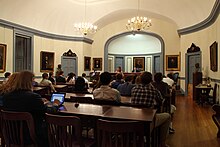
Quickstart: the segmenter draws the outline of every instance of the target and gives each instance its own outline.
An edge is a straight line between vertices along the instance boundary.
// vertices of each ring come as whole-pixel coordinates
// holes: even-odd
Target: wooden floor
[[[168,135],[167,144],[171,147],[220,147],[220,139],[217,139],[216,134],[217,136],[217,128],[212,120],[212,116],[213,112],[210,105],[207,105],[201,106],[196,103],[192,100],[192,94],[188,94],[190,95],[188,97],[182,96],[177,96],[176,99],[176,105],[177,109],[175,113],[173,122],[173,126],[175,130],[175,134],[170,134]]]

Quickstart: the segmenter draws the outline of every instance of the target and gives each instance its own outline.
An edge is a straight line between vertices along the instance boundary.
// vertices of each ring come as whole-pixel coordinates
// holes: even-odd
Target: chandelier
[[[74,24],[74,28],[78,31],[82,33],[82,34],[86,36],[86,35],[90,33],[91,34],[95,33],[97,30],[97,26],[92,24],[92,23],[86,21],[86,3],[87,5],[86,0],[85,1],[85,11],[84,16],[85,14],[84,18],[84,22]]]
[[[152,26],[151,21],[151,19],[149,19],[146,17],[139,16],[139,10],[140,4],[140,0],[138,0],[138,10],[137,14],[138,12],[137,16],[130,19],[129,19],[127,24],[126,25],[126,29],[130,31],[138,31],[145,30],[149,29],[150,26]]]

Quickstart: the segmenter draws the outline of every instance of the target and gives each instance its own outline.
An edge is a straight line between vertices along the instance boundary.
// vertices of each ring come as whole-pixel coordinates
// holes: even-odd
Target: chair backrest
[[[217,83],[215,83],[213,90],[213,102],[215,105],[216,101],[217,89]]]
[[[51,147],[64,147],[79,146],[83,146],[82,137],[82,131],[80,118],[79,118],[75,116],[62,116],[58,115],[46,114],[46,121],[48,125],[48,133],[49,143]]]
[[[99,119],[97,123],[97,138],[98,142],[97,146],[100,147],[141,147],[145,146],[144,137],[144,124],[140,122],[134,121],[113,121],[103,120]]]
[[[26,112],[22,112],[4,111],[2,109],[2,125],[3,125],[2,129],[5,142],[7,146],[19,146],[32,145],[37,146],[36,138],[34,121],[32,116],[30,113]]]
[[[78,96],[71,96],[69,101],[72,102],[85,103],[92,104],[93,102],[93,101],[92,97],[88,97]]]

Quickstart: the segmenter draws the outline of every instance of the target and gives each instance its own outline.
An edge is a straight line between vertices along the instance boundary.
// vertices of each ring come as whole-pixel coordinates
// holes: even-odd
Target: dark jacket
[[[3,98],[3,110],[12,111],[24,112],[28,112],[32,114],[34,121],[36,134],[37,136],[37,140],[39,144],[39,146],[48,146],[47,133],[46,124],[44,119],[45,113],[46,112],[53,112],[58,110],[58,107],[50,107],[50,108],[45,105],[40,95],[31,91],[27,91],[24,90],[20,91],[15,91],[4,95]],[[27,139],[28,137],[27,136],[26,140],[28,143]],[[25,135],[28,136],[29,136],[30,135]]]

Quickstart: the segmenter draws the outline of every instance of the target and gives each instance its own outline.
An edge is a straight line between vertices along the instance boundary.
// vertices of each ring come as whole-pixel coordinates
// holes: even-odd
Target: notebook
[[[62,105],[64,102],[65,97],[65,93],[53,93],[51,97],[51,102],[53,103],[55,99],[59,100],[60,101],[60,105]]]

